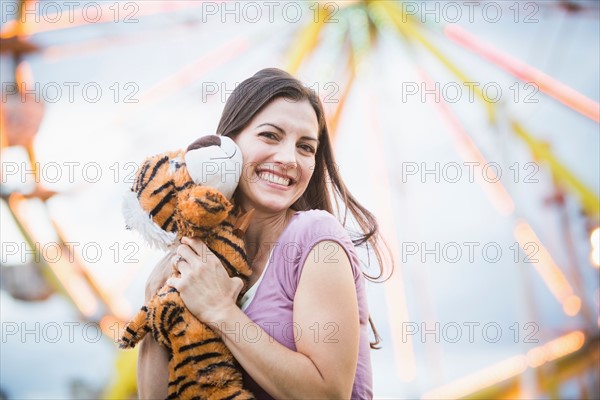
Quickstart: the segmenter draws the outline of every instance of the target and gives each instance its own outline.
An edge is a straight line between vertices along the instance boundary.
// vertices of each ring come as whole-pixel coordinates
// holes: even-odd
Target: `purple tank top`
[[[323,210],[296,212],[276,243],[273,243],[271,256],[256,289],[254,296],[244,310],[245,314],[278,342],[290,349],[297,351],[294,338],[298,330],[293,323],[293,303],[304,263],[311,249],[319,242],[327,240],[339,243],[350,259],[355,282],[358,302],[360,326],[360,339],[358,361],[352,392],[352,399],[372,399],[372,382],[368,325],[368,309],[364,278],[359,267],[360,263],[352,242],[347,232],[334,216]],[[247,373],[243,371],[245,383],[258,399],[273,399],[263,389],[259,387]]]

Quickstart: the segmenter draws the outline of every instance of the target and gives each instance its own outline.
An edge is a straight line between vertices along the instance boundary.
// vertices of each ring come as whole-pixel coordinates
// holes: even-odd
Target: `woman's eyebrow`
[[[274,124],[270,123],[263,123],[255,127],[258,128],[265,126],[270,126],[278,130],[284,134],[286,134],[285,130],[278,126]],[[311,140],[317,142],[318,142],[318,139],[313,137],[307,136],[302,136],[301,139],[307,140]]]
[[[270,123],[263,123],[259,125],[255,128],[259,128],[263,126],[270,126],[280,131],[285,134],[286,133],[285,130],[274,124]]]

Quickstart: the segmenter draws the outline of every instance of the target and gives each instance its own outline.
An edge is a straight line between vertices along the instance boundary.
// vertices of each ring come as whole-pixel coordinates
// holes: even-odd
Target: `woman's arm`
[[[326,241],[318,244],[313,248],[305,263],[294,301],[294,320],[301,334],[296,343],[297,352],[292,351],[274,340],[234,304],[241,285],[238,278],[230,279],[221,265],[210,261],[203,264],[190,248],[178,248],[178,252],[188,261],[178,263],[182,279],[172,278],[167,281],[179,290],[186,305],[197,317],[215,327],[237,360],[259,385],[275,398],[350,398],[357,364],[359,341],[359,328],[358,307],[354,280],[348,256],[337,242]],[[258,340],[244,341],[243,332],[255,332],[254,328],[262,331]],[[201,242],[192,241],[192,245],[199,254]],[[319,259],[318,255],[336,255],[330,260]],[[249,331],[250,324],[255,326]]]
[[[138,358],[137,373],[137,378],[138,394],[140,399],[163,399],[167,397],[168,381],[168,353],[156,342],[155,342],[151,335],[147,335],[140,343]],[[172,273],[172,260],[175,253],[169,253],[156,265],[149,277],[146,284],[145,297],[145,303],[163,286],[167,279]]]
[[[168,356],[166,350],[161,347],[149,334],[140,344],[138,357],[137,374],[138,395],[140,399],[166,399],[168,392],[168,382],[169,378],[168,365]]]

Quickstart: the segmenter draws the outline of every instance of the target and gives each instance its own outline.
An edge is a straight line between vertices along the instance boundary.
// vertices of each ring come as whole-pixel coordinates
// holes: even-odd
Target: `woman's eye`
[[[309,145],[304,144],[299,146],[301,149],[312,154],[313,153],[315,153],[315,151],[313,147]]]
[[[263,132],[258,135],[271,139],[276,140],[277,138],[277,137],[274,133],[268,132]]]

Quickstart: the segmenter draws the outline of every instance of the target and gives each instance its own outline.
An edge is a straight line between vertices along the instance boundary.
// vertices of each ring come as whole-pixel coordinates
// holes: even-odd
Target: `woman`
[[[381,267],[376,220],[349,193],[336,170],[322,106],[316,94],[286,72],[276,69],[264,69],[240,84],[227,101],[217,132],[232,138],[241,148],[244,158],[242,176],[234,197],[235,204],[246,210],[256,209],[245,238],[253,272],[240,308],[235,303],[243,284],[239,278],[229,278],[219,261],[200,241],[186,238],[178,248],[174,269],[176,273],[166,283],[177,288],[188,309],[201,320],[214,327],[245,371],[244,377],[248,387],[259,399],[268,398],[372,398],[368,329],[369,321],[364,279],[354,245],[372,243]],[[167,354],[149,337],[142,342],[138,365],[138,385],[141,398],[165,398],[167,391]],[[334,218],[331,200],[334,195],[352,215],[363,231],[353,242],[343,226]],[[148,299],[171,274],[172,258],[166,257],[154,270],[148,281],[146,292]]]

